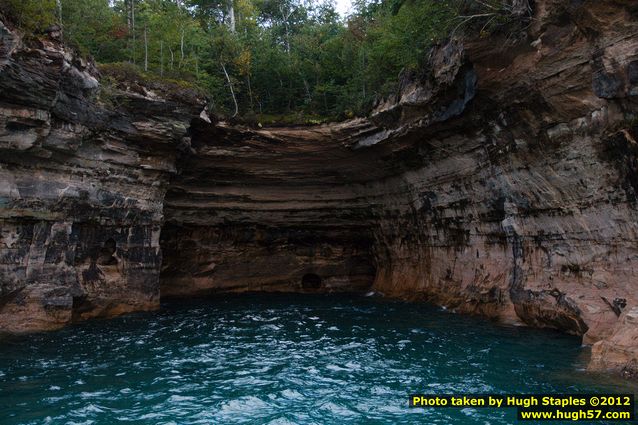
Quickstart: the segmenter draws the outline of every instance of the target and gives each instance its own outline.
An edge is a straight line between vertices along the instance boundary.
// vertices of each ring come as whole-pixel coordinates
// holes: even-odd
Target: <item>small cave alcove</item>
[[[12,132],[25,132],[33,129],[34,127],[33,125],[29,125],[28,123],[19,122],[15,121],[11,121],[6,123],[5,128],[7,131]]]
[[[97,259],[97,265],[108,266],[117,265],[118,262],[114,255],[116,251],[117,245],[114,239],[110,238],[104,242],[103,246],[100,250],[99,255]]]
[[[322,280],[321,277],[316,274],[312,273],[306,273],[302,278],[301,285],[303,289],[317,289],[321,288],[322,284]]]

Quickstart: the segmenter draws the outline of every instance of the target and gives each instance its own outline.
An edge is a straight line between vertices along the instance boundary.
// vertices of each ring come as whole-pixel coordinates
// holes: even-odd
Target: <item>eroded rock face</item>
[[[637,222],[635,173],[638,102],[633,74],[638,54],[637,6],[611,1],[577,3],[540,1],[526,39],[504,50],[497,47],[506,41],[465,42],[465,54],[477,75],[478,87],[475,97],[462,113],[439,124],[414,129],[418,142],[403,144],[422,159],[411,170],[383,181],[383,190],[404,195],[388,201],[377,223],[375,252],[378,271],[374,286],[380,291],[402,297],[426,299],[462,312],[486,315],[507,322],[554,328],[584,336],[584,342],[594,344],[592,368],[624,370],[624,374],[635,374],[638,345],[631,313],[637,304]],[[378,146],[377,150],[400,150],[400,142],[393,141],[388,147]]]
[[[149,93],[117,92],[128,100],[118,109],[101,107],[92,98],[96,90],[91,67],[69,59],[56,43],[26,49],[10,30],[2,34],[0,136],[2,169],[0,265],[0,325],[12,330],[58,326],[75,318],[157,306],[159,285],[164,296],[192,296],[222,291],[344,291],[373,289],[389,296],[428,301],[465,313],[478,314],[509,323],[554,328],[584,337],[593,347],[592,369],[614,370],[636,377],[638,360],[636,333],[638,238],[638,7],[626,1],[534,1],[534,16],[523,33],[446,43],[430,53],[428,72],[418,78],[404,78],[397,96],[379,104],[369,118],[313,127],[253,129],[212,122],[195,103],[158,98]],[[516,0],[518,15],[526,14],[528,2]]]
[[[162,237],[165,260],[163,266],[161,290],[163,295],[188,295],[230,290],[239,291],[358,291],[372,288],[379,263],[375,253],[381,248],[379,227],[384,221],[389,208],[405,204],[404,193],[407,188],[400,176],[404,171],[424,164],[418,154],[419,128],[426,128],[459,115],[476,94],[476,74],[471,64],[466,61],[462,43],[455,41],[433,52],[430,62],[434,71],[427,81],[405,81],[403,92],[378,108],[371,118],[313,127],[250,129],[210,123],[200,119],[193,122],[191,152],[182,156],[178,163],[180,174],[173,179],[165,201],[166,224]],[[304,286],[304,275],[318,275],[321,284]]]
[[[177,166],[182,171],[173,180],[165,201],[166,224],[162,234],[162,244],[165,260],[163,265],[161,289],[163,295],[189,295],[231,290],[238,291],[349,291],[366,289],[372,285],[376,273],[372,254],[373,236],[368,220],[370,207],[347,183],[353,176],[363,180],[369,166],[358,164],[356,151],[342,143],[344,137],[352,131],[364,131],[370,124],[353,122],[342,126],[257,130],[241,129],[207,123],[200,119],[191,128],[192,152],[182,157]],[[310,273],[320,277],[319,285],[303,285],[303,278]]]
[[[300,289],[303,276],[310,273],[344,282],[347,275],[361,276],[365,264],[371,264],[366,278],[341,288],[361,288],[365,282],[386,295],[433,302],[461,312],[488,316],[507,323],[554,328],[584,337],[585,343],[594,344],[591,369],[613,369],[634,375],[638,353],[633,312],[636,307],[638,214],[636,209],[637,113],[638,16],[636,6],[616,1],[579,2],[538,1],[525,34],[495,36],[489,40],[453,41],[431,52],[429,73],[419,80],[405,80],[397,97],[381,103],[369,119],[312,128],[253,130],[198,124],[193,133],[193,151],[178,168],[184,169],[169,190],[165,206],[168,225],[162,236],[166,255],[162,281],[163,293],[187,294],[213,290]]]
[[[52,38],[26,44],[16,32],[0,22],[0,331],[16,332],[55,328],[73,320],[155,308],[159,306],[160,233],[163,214],[163,200],[169,176],[173,171],[178,145],[184,143],[191,117],[199,113],[204,100],[187,104],[111,89],[110,100],[120,107],[106,107],[101,102],[96,70]]]

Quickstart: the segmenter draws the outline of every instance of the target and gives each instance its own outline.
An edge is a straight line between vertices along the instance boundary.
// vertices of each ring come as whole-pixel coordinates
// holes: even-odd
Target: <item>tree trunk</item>
[[[234,92],[233,86],[229,76],[223,62],[220,61],[221,65],[222,68],[228,82],[232,98],[234,103],[235,111],[232,117],[236,117],[238,113],[238,105]]]
[[[145,24],[144,29],[144,45],[145,51],[144,66],[144,70],[147,71],[148,71],[148,45],[147,32],[147,28]]]
[[[183,27],[181,31],[180,46],[180,60],[179,67],[181,70],[183,62],[184,58],[184,43],[185,31]]]
[[[292,14],[292,11],[288,11],[286,14],[284,11],[283,6],[280,5],[279,9],[281,14],[282,19],[284,23],[285,29],[286,39],[285,41],[286,51],[289,57],[290,55],[290,29],[288,20]]]
[[[164,64],[163,45],[163,40],[161,40],[160,43],[160,76],[163,77],[164,68]]]
[[[366,82],[365,78],[366,72],[366,62],[365,49],[363,52],[362,60],[363,58],[362,77],[362,88],[363,96],[362,98],[365,103],[366,95]]]
[[[132,23],[131,22],[131,12],[130,12],[132,0],[125,0],[125,10],[127,21],[127,28],[130,32]]]
[[[56,0],[57,11],[58,15],[58,19],[60,27],[64,26],[63,25],[62,14],[62,4],[61,0]]]
[[[170,67],[171,71],[173,70],[174,60],[174,53],[171,47],[169,47],[170,55]]]
[[[292,79],[290,75],[289,74],[288,83],[288,88],[286,96],[287,96],[287,112],[290,113],[292,109]]]
[[[250,76],[250,72],[248,72],[247,75],[247,83],[249,94],[250,103],[251,111],[253,110],[253,96],[252,92]]]
[[[303,83],[306,94],[306,96],[309,102],[312,101],[312,96],[310,90],[309,85],[305,77],[300,73],[300,75],[302,78]]]
[[[229,28],[232,34],[236,32],[236,24],[234,8],[234,0],[227,0],[228,2],[228,8],[229,24]]]
[[[135,23],[135,0],[131,0],[131,19],[132,41],[132,61],[134,65],[136,62],[136,44]]]

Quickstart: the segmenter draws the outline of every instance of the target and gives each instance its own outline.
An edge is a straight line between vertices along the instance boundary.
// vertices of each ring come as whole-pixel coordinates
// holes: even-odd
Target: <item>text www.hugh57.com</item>
[[[563,411],[559,410],[551,411],[524,411],[520,410],[518,415],[520,420],[570,420],[574,421],[587,420],[627,420],[631,419],[631,413],[623,411],[582,410],[576,411]]]

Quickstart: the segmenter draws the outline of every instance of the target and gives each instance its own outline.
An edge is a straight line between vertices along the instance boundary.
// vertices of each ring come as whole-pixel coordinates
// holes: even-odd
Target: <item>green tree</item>
[[[26,32],[33,33],[39,33],[59,21],[56,15],[57,6],[55,0],[0,0],[0,9],[7,16],[17,24],[21,26]]]
[[[444,37],[470,14],[481,14],[482,8],[489,8],[488,23],[472,18],[467,21],[475,25],[498,26],[503,16],[514,13],[501,0],[356,0],[353,13],[346,21],[336,13],[332,0],[311,1],[307,0],[0,0],[3,11],[27,30],[37,33],[57,21],[62,23],[66,40],[101,63],[129,62],[122,70],[137,66],[146,77],[191,81],[205,89],[218,114],[233,116],[251,114],[300,116],[305,115],[343,118],[366,113],[375,100],[395,91],[400,71],[419,69],[433,43]]]

